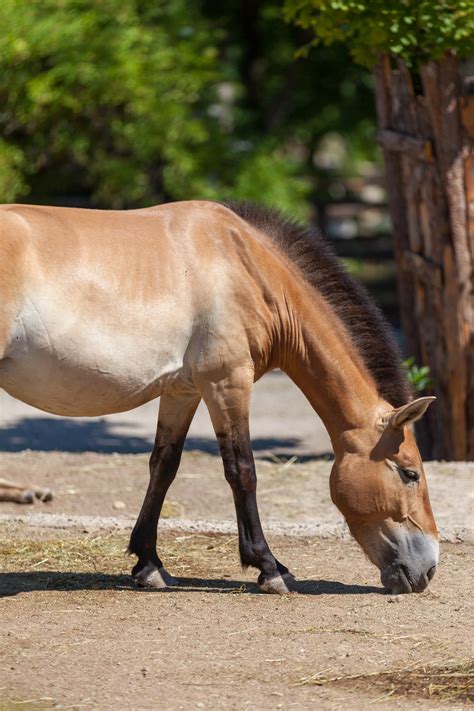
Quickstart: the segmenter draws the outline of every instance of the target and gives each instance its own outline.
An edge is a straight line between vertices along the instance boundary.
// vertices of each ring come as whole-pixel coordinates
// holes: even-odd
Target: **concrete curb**
[[[0,514],[0,525],[13,524],[21,524],[32,528],[67,529],[79,528],[86,532],[98,530],[117,531],[130,531],[135,523],[135,517],[125,515],[113,517],[60,514],[37,513],[28,513],[24,514]],[[312,537],[337,540],[350,540],[351,536],[345,523],[323,523],[315,524],[284,522],[273,520],[264,521],[264,530],[270,534],[287,536]],[[192,533],[214,533],[233,534],[237,533],[235,521],[196,520],[167,518],[160,520],[160,529],[167,531],[173,530]],[[440,542],[474,544],[474,528],[468,527],[440,528]]]

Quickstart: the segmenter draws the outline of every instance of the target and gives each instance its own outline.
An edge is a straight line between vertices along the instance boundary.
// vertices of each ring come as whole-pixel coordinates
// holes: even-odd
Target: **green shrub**
[[[407,379],[417,393],[421,393],[431,386],[432,382],[430,376],[430,370],[429,366],[418,366],[415,362],[414,356],[407,358],[403,363],[403,365],[406,370]]]

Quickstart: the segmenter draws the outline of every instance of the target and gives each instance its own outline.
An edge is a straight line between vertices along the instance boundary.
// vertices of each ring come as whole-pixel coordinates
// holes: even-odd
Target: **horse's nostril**
[[[430,581],[433,577],[435,573],[436,569],[436,565],[433,565],[427,572],[427,576]]]

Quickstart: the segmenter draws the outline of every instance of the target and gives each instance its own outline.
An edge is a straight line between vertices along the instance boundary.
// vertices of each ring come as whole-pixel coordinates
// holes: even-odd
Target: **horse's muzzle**
[[[436,564],[430,566],[426,572],[421,572],[411,569],[408,565],[401,564],[396,566],[390,566],[382,570],[381,575],[381,582],[390,594],[394,594],[419,593],[424,591],[433,577],[436,571]]]

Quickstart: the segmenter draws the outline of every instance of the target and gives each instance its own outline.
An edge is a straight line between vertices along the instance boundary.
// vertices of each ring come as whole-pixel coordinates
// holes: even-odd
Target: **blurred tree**
[[[352,63],[344,47],[322,47],[308,58],[295,58],[295,50],[308,39],[304,32],[283,22],[280,0],[230,1],[225,6],[212,0],[101,0],[44,0],[40,4],[5,0],[0,4],[0,106],[0,200],[29,199],[54,202],[72,194],[106,208],[144,205],[170,199],[199,198],[259,198],[306,218],[311,190],[328,196],[340,177],[334,168],[324,169],[315,164],[314,155],[322,138],[330,131],[344,135],[347,159],[341,170],[350,171],[358,157],[374,156],[374,116],[371,74]]]
[[[403,325],[409,353],[414,355],[416,362],[429,363],[433,387],[439,401],[428,415],[432,430],[421,429],[425,448],[431,456],[449,459],[474,459],[474,329],[473,264],[474,222],[472,216],[474,193],[474,112],[473,81],[459,59],[474,56],[474,2],[467,0],[286,0],[286,17],[312,33],[314,44],[346,42],[357,62],[374,67],[376,97],[380,142],[383,146],[399,276],[399,292]]]
[[[0,58],[2,71],[0,77],[1,124],[4,141],[0,148],[4,170],[17,176],[17,195],[25,194],[27,184],[33,193],[45,195],[57,192],[92,191],[97,202],[107,206],[135,205],[154,197],[180,196],[204,191],[205,171],[202,165],[213,128],[212,122],[205,119],[206,100],[219,75],[216,48],[206,23],[186,0],[167,2],[140,2],[132,0],[108,0],[98,3],[87,0],[45,0],[39,4],[4,0],[0,7]]]
[[[370,72],[354,64],[345,46],[329,47],[322,46],[307,56],[298,56],[298,49],[311,38],[307,32],[282,22],[282,0],[229,0],[223,8],[216,0],[204,0],[203,9],[206,16],[214,21],[223,30],[219,50],[227,80],[235,93],[234,136],[239,135],[242,139],[238,145],[251,161],[254,153],[278,151],[281,158],[295,162],[301,175],[310,181],[312,195],[324,200],[341,196],[341,179],[355,174],[363,161],[375,160],[377,156],[375,137],[375,108],[373,100],[373,79]],[[319,166],[315,159],[321,140],[330,133],[338,135],[345,144],[344,159],[337,167]]]

